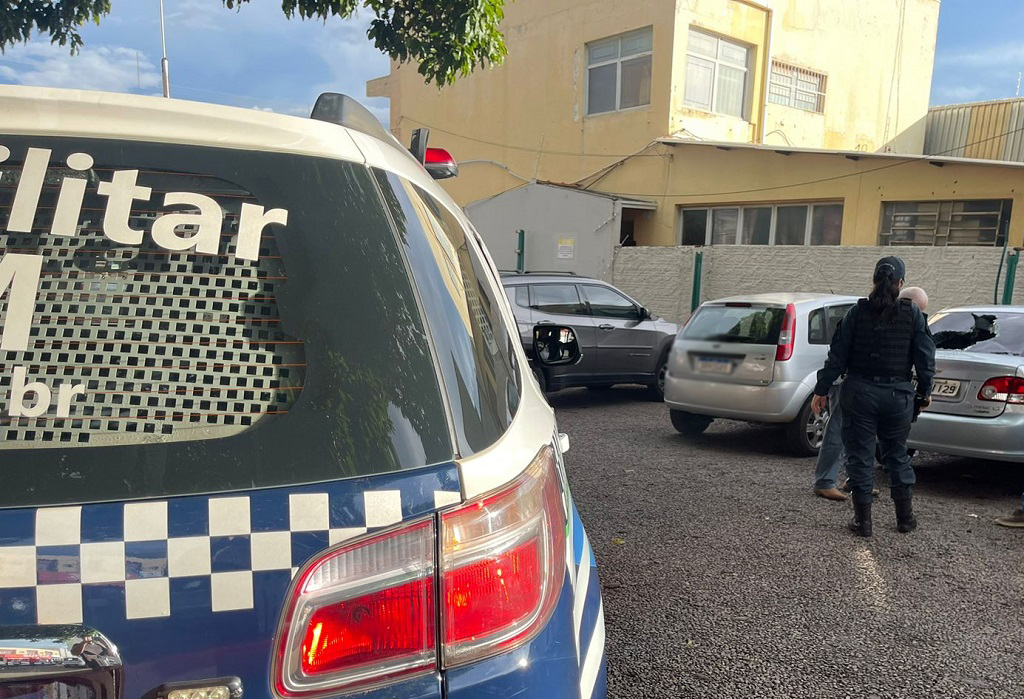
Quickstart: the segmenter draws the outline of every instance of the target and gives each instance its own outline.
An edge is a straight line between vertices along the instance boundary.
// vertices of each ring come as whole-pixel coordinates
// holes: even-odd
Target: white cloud
[[[312,48],[328,68],[331,78],[317,87],[316,92],[340,92],[351,96],[363,104],[384,124],[388,124],[390,107],[389,100],[381,98],[372,99],[366,97],[366,81],[386,75],[390,72],[390,59],[373,46],[365,34],[370,20],[366,17],[357,17],[344,21],[331,21],[317,37]]]
[[[942,85],[936,86],[934,90],[933,101],[939,104],[974,101],[986,95],[990,91],[986,86],[976,85]]]
[[[161,79],[159,70],[144,53],[128,48],[116,46],[85,46],[74,56],[67,47],[31,40],[28,44],[8,49],[4,64],[0,68],[0,80],[25,85],[125,92],[141,91],[160,86]]]
[[[936,64],[943,66],[954,66],[966,68],[1012,68],[1016,71],[1024,67],[1024,45],[1017,43],[1004,43],[990,46],[980,50],[967,50],[955,51],[947,53],[941,51],[936,57]]]

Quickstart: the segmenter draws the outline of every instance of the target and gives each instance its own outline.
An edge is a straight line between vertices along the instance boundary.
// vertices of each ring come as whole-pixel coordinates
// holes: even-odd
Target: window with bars
[[[824,113],[826,83],[826,75],[794,66],[773,61],[770,76],[768,99],[771,103],[819,113]]]
[[[745,206],[689,207],[682,209],[680,219],[680,244],[685,245],[837,245],[841,244],[843,205],[840,201],[819,203],[795,203],[761,204]]]
[[[887,202],[883,204],[880,245],[967,246],[1003,246],[1012,206],[1012,200],[967,200],[963,201]]]
[[[586,45],[588,63],[587,82],[587,114],[591,115],[650,105],[653,38],[652,27],[647,27],[632,32],[590,43]]]
[[[702,110],[746,119],[749,103],[750,58],[751,52],[748,46],[695,29],[690,27],[688,37],[684,101],[687,106]]]

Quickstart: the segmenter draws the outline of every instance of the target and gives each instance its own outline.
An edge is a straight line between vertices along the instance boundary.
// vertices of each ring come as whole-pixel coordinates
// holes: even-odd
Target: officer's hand
[[[828,397],[826,396],[815,395],[812,400],[812,405],[811,403],[812,410],[816,416],[820,416],[828,407]]]
[[[923,396],[918,396],[916,402],[918,412],[927,409],[931,404],[931,398]]]

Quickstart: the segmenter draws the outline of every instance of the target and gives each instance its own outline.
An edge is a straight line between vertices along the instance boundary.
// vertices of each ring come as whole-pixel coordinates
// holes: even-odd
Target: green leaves
[[[325,21],[332,17],[349,18],[362,6],[374,14],[367,34],[376,47],[396,61],[419,63],[418,72],[429,82],[446,85],[482,66],[501,63],[508,53],[499,26],[504,16],[503,8],[504,0],[280,0],[286,18],[320,19]],[[69,46],[74,54],[83,43],[78,30],[89,20],[97,23],[110,12],[110,0],[6,0],[6,10],[0,6],[0,53],[9,46],[29,40],[36,31],[49,35],[51,42]],[[240,10],[251,0],[221,0],[226,7]]]
[[[426,80],[442,86],[453,83],[458,77],[468,75],[479,66],[501,63],[508,53],[498,26],[504,16],[502,0],[371,0],[365,0],[365,6],[376,14],[368,32],[376,47],[400,62],[414,61],[419,63],[418,71]]]
[[[8,0],[5,8],[0,7],[0,53],[15,44],[28,41],[36,30],[49,35],[52,43],[57,43],[62,46],[69,45],[72,53],[76,53],[82,43],[78,29],[90,20],[98,24],[110,11],[110,0]]]

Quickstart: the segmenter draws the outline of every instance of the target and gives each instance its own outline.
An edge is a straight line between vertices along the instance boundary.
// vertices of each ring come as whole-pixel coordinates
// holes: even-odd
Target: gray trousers
[[[840,399],[842,383],[831,387],[828,395],[829,419],[826,425],[816,464],[814,489],[819,490],[825,490],[837,487],[837,481],[840,467],[845,459],[845,452],[842,439],[842,411]]]

